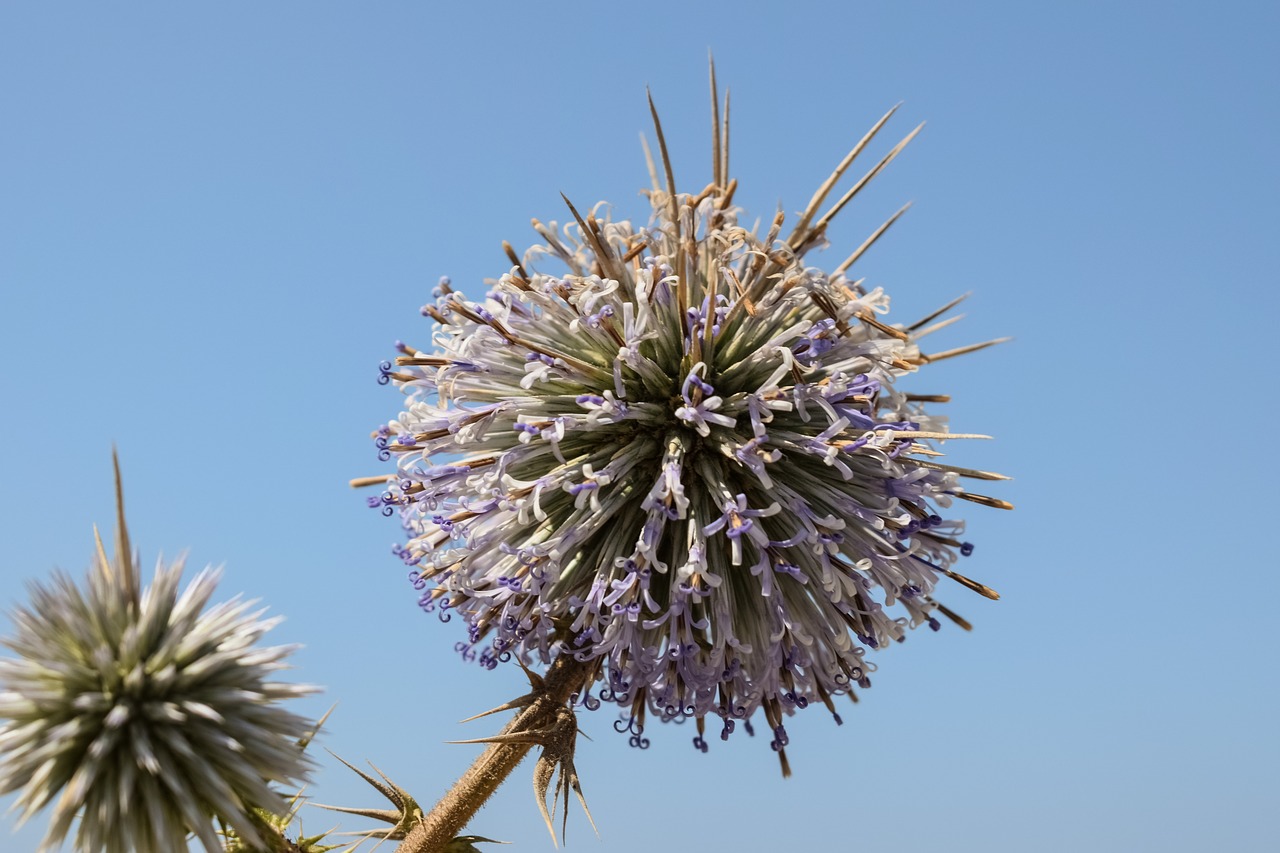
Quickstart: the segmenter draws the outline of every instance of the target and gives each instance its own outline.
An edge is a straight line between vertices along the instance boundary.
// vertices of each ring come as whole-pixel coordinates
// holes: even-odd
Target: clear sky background
[[[1274,489],[1280,196],[1280,13],[1274,3],[655,3],[511,3],[3,4],[0,17],[0,604],[26,600],[23,580],[88,566],[92,523],[111,523],[110,446],[121,451],[132,531],[149,567],[158,553],[227,566],[222,592],[259,597],[289,618],[273,638],[302,644],[296,677],[328,686],[304,711],[340,703],[322,743],[355,763],[370,759],[427,806],[478,751],[442,742],[494,731],[497,722],[455,723],[523,691],[518,670],[483,671],[453,653],[463,630],[422,614],[390,545],[399,532],[345,482],[382,471],[367,433],[399,412],[400,396],[373,381],[395,338],[426,342],[429,326],[417,311],[443,273],[472,293],[508,267],[500,243],[530,244],[529,218],[565,220],[559,191],[583,205],[607,198],[619,217],[647,217],[639,133],[648,129],[646,83],[663,115],[681,189],[697,191],[710,179],[707,48],[733,96],[733,172],[749,212],[797,211],[853,142],[894,102],[906,101],[873,156],[925,119],[927,129],[839,222],[825,264],[831,267],[904,200],[915,207],[860,263],[861,274],[894,294],[894,319],[909,321],[968,290],[967,318],[938,347],[1014,334],[1013,344],[928,368],[911,390],[949,394],[953,429],[996,434],[998,441],[950,447],[953,460],[1015,475],[997,494],[1018,504],[1012,514],[964,505],[976,551],[965,570],[1004,593],[993,603],[956,588],[945,600],[977,625],[970,635],[948,625],[880,654],[875,686],[838,729],[820,708],[790,721],[793,779],[781,780],[766,738],[738,737],[697,754],[691,726],[650,726],[651,749],[629,749],[607,709],[584,716],[578,763],[602,840],[573,807],[570,850],[1202,851],[1269,848],[1280,806]],[[530,795],[529,766],[473,821],[472,830],[534,852],[552,849]],[[326,757],[314,798],[344,805],[378,805],[374,792]],[[43,820],[14,833],[12,818],[0,822],[0,850],[34,850]],[[306,812],[308,832],[334,824],[326,813]]]

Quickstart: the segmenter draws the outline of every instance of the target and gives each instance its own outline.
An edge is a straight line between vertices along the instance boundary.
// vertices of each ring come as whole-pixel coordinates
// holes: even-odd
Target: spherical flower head
[[[140,590],[140,569],[120,513],[114,558],[108,558],[101,544],[85,584],[58,572],[50,584],[31,583],[31,604],[12,611],[17,633],[3,642],[18,657],[0,659],[0,794],[21,790],[16,804],[25,820],[57,798],[42,849],[58,847],[79,814],[76,850],[116,853],[187,850],[187,835],[194,833],[210,853],[223,850],[213,826],[214,818],[234,828],[239,838],[260,842],[255,807],[283,814],[290,807],[270,785],[303,780],[309,767],[299,742],[311,733],[313,724],[279,706],[285,700],[313,693],[315,688],[270,680],[294,647],[255,645],[280,619],[264,619],[255,602],[233,599],[206,609],[219,575],[206,569],[179,594],[182,564],[158,565],[150,587]]]
[[[665,720],[694,717],[702,728],[706,715],[722,718],[722,736],[763,708],[777,749],[785,745],[784,714],[870,683],[866,652],[900,640],[910,625],[938,626],[933,589],[943,575],[994,597],[990,590],[954,572],[963,524],[939,515],[957,497],[1008,506],[964,491],[959,476],[998,477],[938,462],[946,421],[924,409],[943,395],[914,396],[897,389],[899,378],[942,356],[922,354],[918,343],[932,318],[910,326],[888,323],[889,296],[848,276],[849,268],[896,216],[831,272],[806,264],[805,253],[823,244],[829,219],[908,142],[904,140],[823,216],[816,216],[826,196],[883,119],[817,194],[785,240],[780,212],[765,234],[741,226],[717,122],[713,183],[697,194],[677,194],[663,144],[664,187],[653,166],[652,217],[645,228],[614,220],[600,207],[562,228],[533,221],[543,241],[519,256],[507,247],[512,266],[481,295],[466,297],[445,278],[423,313],[437,323],[430,353],[400,343],[395,365],[384,361],[381,382],[395,382],[409,397],[404,411],[373,435],[382,459],[396,458],[397,471],[371,505],[401,517],[409,538],[395,550],[409,566],[424,609],[461,614],[471,634],[460,650],[489,664],[511,652],[525,661],[572,654],[603,685],[599,695],[643,721],[645,709]]]

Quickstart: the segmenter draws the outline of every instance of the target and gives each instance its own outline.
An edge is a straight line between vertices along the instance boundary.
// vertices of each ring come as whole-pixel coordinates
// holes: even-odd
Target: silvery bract
[[[714,182],[695,194],[677,194],[660,127],[663,181],[651,162],[653,215],[646,228],[611,219],[604,207],[561,228],[533,221],[544,242],[518,256],[507,246],[512,267],[481,296],[469,299],[444,280],[423,313],[435,321],[432,352],[400,344],[401,358],[383,365],[382,382],[394,381],[409,396],[405,411],[374,434],[382,459],[397,458],[397,472],[370,505],[401,514],[409,540],[396,551],[410,567],[424,608],[457,612],[471,629],[463,652],[490,664],[510,652],[527,661],[567,654],[586,665],[581,702],[594,682],[642,726],[645,710],[664,719],[696,718],[700,736],[707,716],[720,717],[723,737],[762,708],[778,751],[785,745],[784,714],[870,683],[865,652],[902,639],[908,626],[937,625],[935,610],[961,621],[933,599],[943,575],[994,598],[995,593],[953,571],[957,555],[971,553],[960,523],[938,514],[957,497],[1006,508],[1005,502],[965,491],[959,478],[1003,479],[939,461],[938,442],[955,436],[924,404],[946,402],[945,394],[905,394],[896,383],[925,365],[987,344],[926,355],[918,344],[942,311],[910,326],[888,322],[889,296],[847,274],[854,262],[897,219],[898,213],[830,273],[804,263],[807,251],[824,245],[830,219],[907,144],[914,131],[820,216],[826,196],[889,117],[881,119],[822,186],[785,239],[781,211],[764,234],[741,226],[728,166],[727,102],[724,121],[715,121]]]
[[[243,840],[260,840],[251,809],[257,806],[283,815],[290,808],[270,784],[301,781],[309,767],[299,742],[314,728],[307,720],[280,707],[279,702],[314,692],[314,688],[270,680],[294,646],[259,647],[254,645],[280,618],[265,619],[252,601],[233,599],[205,610],[219,575],[205,569],[179,594],[182,564],[158,565],[151,586],[141,590],[139,564],[131,548],[120,509],[114,558],[109,559],[100,544],[86,584],[58,572],[50,584],[31,583],[29,606],[14,609],[15,635],[3,643],[19,657],[0,661],[0,792],[22,791],[16,802],[24,820],[56,799],[43,849],[57,847],[79,815],[75,849],[116,853],[187,850],[187,835],[194,833],[210,853],[222,850],[213,820],[230,825]]]

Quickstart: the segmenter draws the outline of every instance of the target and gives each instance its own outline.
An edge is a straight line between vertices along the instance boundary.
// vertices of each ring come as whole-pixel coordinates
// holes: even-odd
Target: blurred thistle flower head
[[[114,853],[187,850],[187,835],[194,833],[210,853],[224,850],[212,825],[215,819],[233,828],[240,838],[260,842],[257,807],[283,815],[290,806],[270,784],[301,782],[310,768],[302,747],[314,724],[280,706],[281,701],[314,693],[317,688],[271,680],[295,647],[255,645],[281,618],[264,619],[255,602],[233,599],[205,610],[215,588],[219,572],[205,569],[179,594],[182,564],[158,564],[151,586],[141,589],[138,557],[132,552],[125,522],[117,467],[118,516],[114,558],[108,558],[100,540],[86,584],[58,572],[50,585],[31,583],[31,604],[13,609],[16,634],[2,642],[18,656],[0,661],[0,793],[22,791],[15,804],[24,821],[57,798],[42,849],[58,847],[79,815],[74,849]]]
[[[580,703],[598,704],[587,688],[629,711],[636,744],[646,710],[664,720],[696,718],[700,750],[706,716],[720,717],[722,739],[762,708],[779,752],[787,744],[783,716],[818,701],[870,685],[866,652],[902,639],[908,626],[938,627],[937,612],[966,624],[935,600],[934,589],[944,576],[994,599],[996,593],[954,571],[957,557],[973,550],[961,537],[963,523],[940,515],[957,497],[1008,509],[1003,501],[966,491],[960,478],[1005,479],[940,461],[942,440],[987,437],[951,434],[926,404],[947,402],[946,395],[905,393],[896,383],[930,363],[996,342],[925,355],[919,339],[950,321],[933,322],[953,304],[911,325],[888,322],[889,296],[849,275],[851,266],[903,213],[899,211],[830,272],[806,263],[807,252],[825,245],[827,224],[919,131],[912,131],[833,204],[823,206],[849,167],[894,112],[884,115],[823,184],[784,239],[781,211],[764,234],[740,225],[729,171],[727,98],[721,116],[713,77],[713,181],[698,193],[678,193],[655,111],[662,174],[650,158],[652,216],[647,226],[612,220],[602,206],[583,216],[571,204],[569,225],[532,223],[543,240],[520,256],[505,245],[512,266],[482,294],[470,299],[444,279],[423,313],[436,323],[429,352],[398,342],[399,358],[383,364],[380,382],[394,382],[408,397],[404,412],[373,434],[381,459],[397,459],[396,474],[352,482],[387,486],[369,505],[401,516],[408,542],[396,546],[428,610],[461,614],[471,634],[458,649],[490,666],[513,652],[524,661],[570,655],[585,666]]]

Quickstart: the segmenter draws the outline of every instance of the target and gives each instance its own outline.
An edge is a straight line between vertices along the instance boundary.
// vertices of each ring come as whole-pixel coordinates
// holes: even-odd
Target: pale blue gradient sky
[[[608,198],[619,215],[646,216],[638,132],[647,130],[646,83],[662,111],[681,188],[699,190],[710,177],[705,57],[711,47],[733,99],[733,164],[747,210],[767,218],[779,201],[795,212],[859,135],[894,102],[906,101],[885,136],[929,126],[833,230],[832,266],[904,200],[916,206],[859,265],[896,297],[893,318],[909,320],[968,290],[967,318],[939,346],[1015,334],[1013,344],[929,369],[912,389],[954,395],[953,428],[997,434],[999,441],[951,449],[955,461],[1016,475],[999,493],[1019,505],[1014,514],[964,506],[977,549],[965,569],[1005,594],[996,604],[957,589],[945,599],[977,625],[970,635],[948,626],[879,655],[876,685],[838,730],[820,708],[790,722],[794,779],[780,780],[766,739],[741,737],[696,754],[690,728],[651,726],[649,751],[629,750],[606,711],[584,717],[579,766],[603,841],[574,813],[570,850],[1200,851],[1267,847],[1280,800],[1275,605],[1280,589],[1272,544],[1278,246],[1280,17],[1274,4],[1067,3],[479,4],[259,4],[5,4],[0,10],[0,526],[5,547],[0,604],[26,599],[22,580],[88,564],[92,523],[111,519],[110,445],[122,453],[132,530],[147,562],[188,549],[194,567],[225,562],[224,593],[258,596],[289,618],[276,639],[304,643],[297,677],[329,686],[310,711],[341,702],[323,744],[354,762],[369,758],[428,805],[476,752],[441,741],[485,734],[493,723],[454,724],[521,691],[520,672],[467,667],[451,651],[462,630],[422,615],[389,546],[398,531],[344,485],[349,477],[380,472],[367,431],[398,412],[399,396],[373,381],[395,338],[424,342],[429,325],[416,312],[442,273],[469,290],[507,268],[499,243],[529,244],[529,217],[564,220],[561,190],[581,205]],[[549,851],[524,770],[473,824],[473,831]],[[373,806],[374,794],[330,760],[312,791],[319,801]],[[0,821],[0,850],[34,850],[42,820],[14,834]],[[334,823],[319,811],[306,817],[309,832]]]

